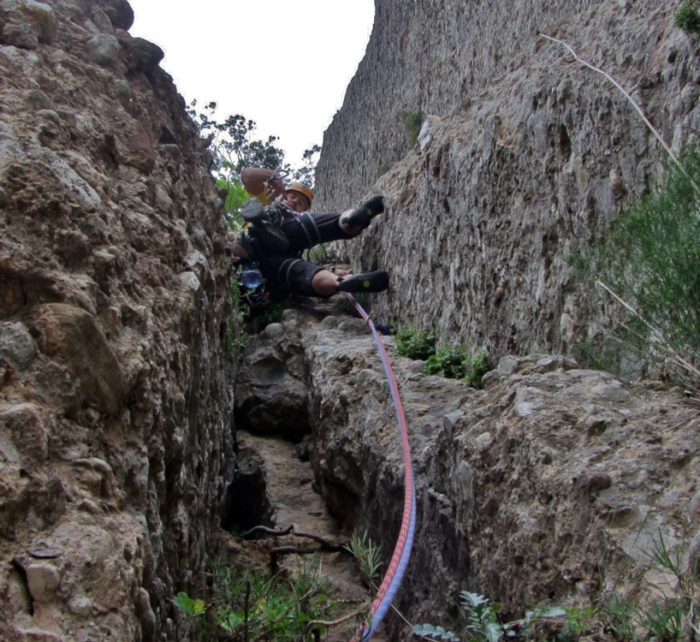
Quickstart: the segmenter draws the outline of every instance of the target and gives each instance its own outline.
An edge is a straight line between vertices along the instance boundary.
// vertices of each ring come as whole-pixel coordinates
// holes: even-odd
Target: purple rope
[[[358,302],[348,293],[344,293],[370,327],[387,377],[397,416],[403,446],[405,487],[402,523],[389,566],[370,609],[371,622],[361,635],[361,642],[368,642],[376,631],[390,607],[403,578],[410,556],[415,532],[416,506],[414,478],[406,421],[395,376],[391,367],[386,349],[371,319]]]

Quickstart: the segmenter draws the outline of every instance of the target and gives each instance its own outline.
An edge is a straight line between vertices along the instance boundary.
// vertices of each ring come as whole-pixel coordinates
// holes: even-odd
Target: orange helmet
[[[313,191],[308,187],[298,182],[294,182],[287,186],[285,191],[295,191],[305,196],[308,200],[310,206],[313,202]]]

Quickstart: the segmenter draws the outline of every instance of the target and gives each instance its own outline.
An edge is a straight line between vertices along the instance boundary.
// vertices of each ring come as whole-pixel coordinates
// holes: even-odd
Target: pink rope
[[[390,563],[370,609],[370,619],[369,628],[364,628],[359,639],[363,642],[368,642],[379,626],[390,606],[403,578],[410,557],[415,529],[416,505],[413,469],[406,420],[398,389],[398,384],[390,364],[386,349],[371,319],[350,293],[344,294],[354,305],[360,315],[369,326],[375,339],[388,381],[397,416],[403,449],[404,471],[404,502],[402,522]]]

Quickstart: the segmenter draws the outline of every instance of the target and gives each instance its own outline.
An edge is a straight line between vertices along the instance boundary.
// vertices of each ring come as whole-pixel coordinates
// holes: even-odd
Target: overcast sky
[[[374,0],[268,0],[264,1],[218,0],[129,0],[136,17],[129,33],[157,44],[166,53],[160,67],[171,75],[180,93],[188,104],[195,98],[200,106],[214,100],[219,106],[218,116],[222,119],[229,115],[240,114],[256,122],[255,138],[265,139],[271,134],[279,137],[278,145],[286,152],[287,160],[294,165],[300,164],[303,151],[315,144],[321,145],[323,133],[342,104],[346,88],[364,54],[371,31],[374,15]]]

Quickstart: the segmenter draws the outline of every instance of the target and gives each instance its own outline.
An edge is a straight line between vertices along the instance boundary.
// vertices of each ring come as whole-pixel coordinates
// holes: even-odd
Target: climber
[[[382,270],[356,275],[340,275],[302,258],[302,251],[321,243],[355,237],[368,227],[372,219],[384,210],[383,196],[375,196],[358,208],[338,214],[309,214],[313,199],[312,189],[298,183],[287,185],[271,170],[256,168],[246,168],[241,171],[241,182],[248,193],[255,197],[244,204],[241,214],[247,223],[246,230],[234,245],[234,260],[256,262],[274,297],[291,293],[327,298],[339,292],[379,292],[388,288],[388,274]]]

